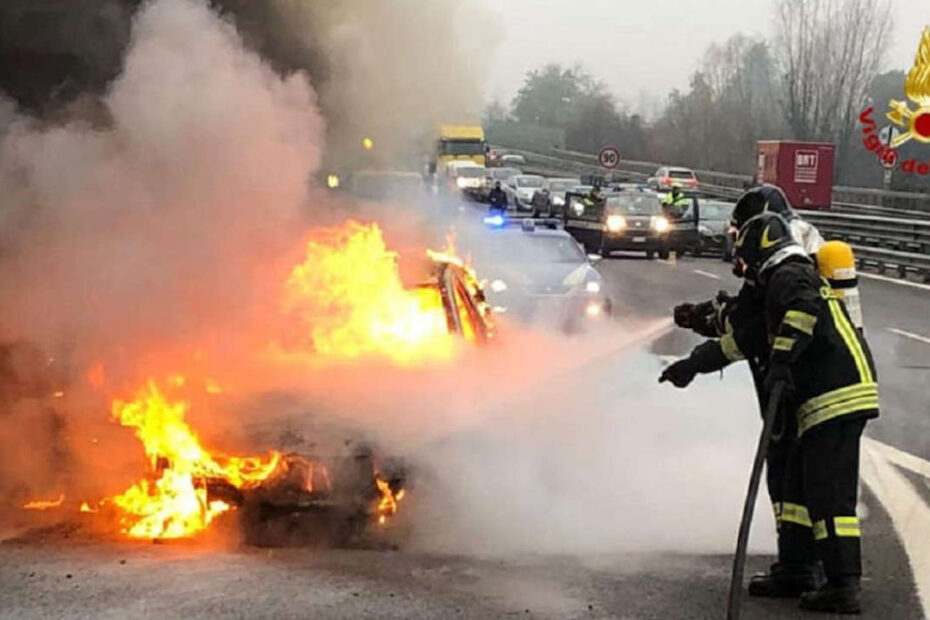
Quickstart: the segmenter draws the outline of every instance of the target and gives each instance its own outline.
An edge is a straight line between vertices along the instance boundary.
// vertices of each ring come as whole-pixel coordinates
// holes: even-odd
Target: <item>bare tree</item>
[[[890,0],[776,0],[778,34],[777,41],[778,60],[782,74],[781,101],[786,121],[796,139],[835,141],[840,151],[841,165],[853,131],[855,119],[867,97],[870,84],[882,67],[890,40],[892,21]]]

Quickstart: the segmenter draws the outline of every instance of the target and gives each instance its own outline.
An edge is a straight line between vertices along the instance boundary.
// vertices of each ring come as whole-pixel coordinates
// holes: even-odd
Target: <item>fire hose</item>
[[[736,550],[733,563],[726,616],[727,620],[738,620],[740,616],[741,595],[749,535],[763,468],[772,436],[775,418],[777,417],[784,385],[778,382],[773,388],[767,402],[763,420],[763,426],[760,436],[743,509],[739,530]]]

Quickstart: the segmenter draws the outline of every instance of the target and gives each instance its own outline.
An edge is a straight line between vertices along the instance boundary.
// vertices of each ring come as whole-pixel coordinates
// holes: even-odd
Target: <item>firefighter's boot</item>
[[[771,567],[769,572],[752,576],[749,583],[748,591],[750,596],[770,598],[799,598],[803,593],[817,590],[818,584],[818,570],[816,565],[791,566],[775,562]]]
[[[805,593],[801,596],[799,607],[806,610],[817,612],[838,614],[857,615],[861,612],[859,597],[859,577],[846,577],[844,578],[832,579],[819,589]]]

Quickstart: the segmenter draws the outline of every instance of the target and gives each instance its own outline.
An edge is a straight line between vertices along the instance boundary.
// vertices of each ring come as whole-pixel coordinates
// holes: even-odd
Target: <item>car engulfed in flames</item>
[[[349,545],[363,538],[371,526],[384,526],[396,512],[405,492],[405,471],[397,460],[379,464],[372,450],[364,445],[356,447],[350,455],[328,463],[313,457],[275,451],[256,457],[226,456],[207,450],[185,420],[190,403],[166,397],[166,390],[150,379],[132,401],[115,401],[111,412],[115,421],[134,430],[143,447],[149,465],[144,477],[123,492],[92,504],[83,501],[79,510],[112,520],[128,539],[165,540],[194,537],[228,514],[238,511],[247,542],[258,545],[299,544]],[[23,506],[28,510],[42,510],[63,505],[63,496],[53,503],[38,501]]]
[[[30,500],[22,508],[36,511],[73,510],[112,527],[129,539],[164,540],[196,537],[221,520],[239,519],[247,542],[258,545],[301,544],[352,545],[391,523],[406,493],[406,468],[400,459],[385,459],[368,445],[355,445],[349,454],[329,458],[272,450],[257,456],[228,455],[207,448],[187,420],[188,414],[198,402],[189,397],[193,388],[181,373],[158,380],[149,378],[127,398],[112,398],[109,413],[113,422],[132,430],[145,455],[145,472],[122,492],[99,500],[55,498]],[[341,226],[311,231],[304,260],[292,268],[284,284],[280,304],[289,333],[267,345],[277,362],[312,361],[305,369],[311,373],[333,360],[344,363],[376,358],[403,367],[453,361],[464,345],[484,343],[495,337],[492,317],[475,273],[448,248],[441,252],[426,251],[431,267],[428,280],[410,288],[402,283],[397,255],[388,250],[379,227],[350,221]],[[102,393],[109,389],[103,364],[95,362],[84,375],[89,386]],[[200,386],[205,394],[218,395],[223,389],[212,379]]]

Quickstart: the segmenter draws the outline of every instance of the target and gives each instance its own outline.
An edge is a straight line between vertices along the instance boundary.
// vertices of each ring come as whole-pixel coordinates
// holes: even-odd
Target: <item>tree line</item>
[[[486,120],[493,136],[495,127],[520,126],[531,134],[541,128],[558,129],[567,149],[592,153],[607,144],[617,145],[628,159],[665,162],[702,169],[754,174],[756,141],[785,139],[832,142],[837,146],[837,183],[882,188],[884,173],[874,154],[863,148],[859,119],[862,110],[874,105],[876,118],[884,119],[890,99],[903,99],[906,73],[899,71],[882,72],[891,34],[892,20],[890,0],[774,0],[775,35],[769,39],[738,34],[707,47],[687,89],[672,90],[661,114],[648,122],[638,113],[632,113],[609,92],[606,86],[579,66],[548,65],[527,74],[524,83],[508,107],[496,102],[487,109]],[[894,189],[927,189],[930,185],[927,176],[895,174]],[[919,151],[908,145],[901,150],[902,157],[920,156]]]

